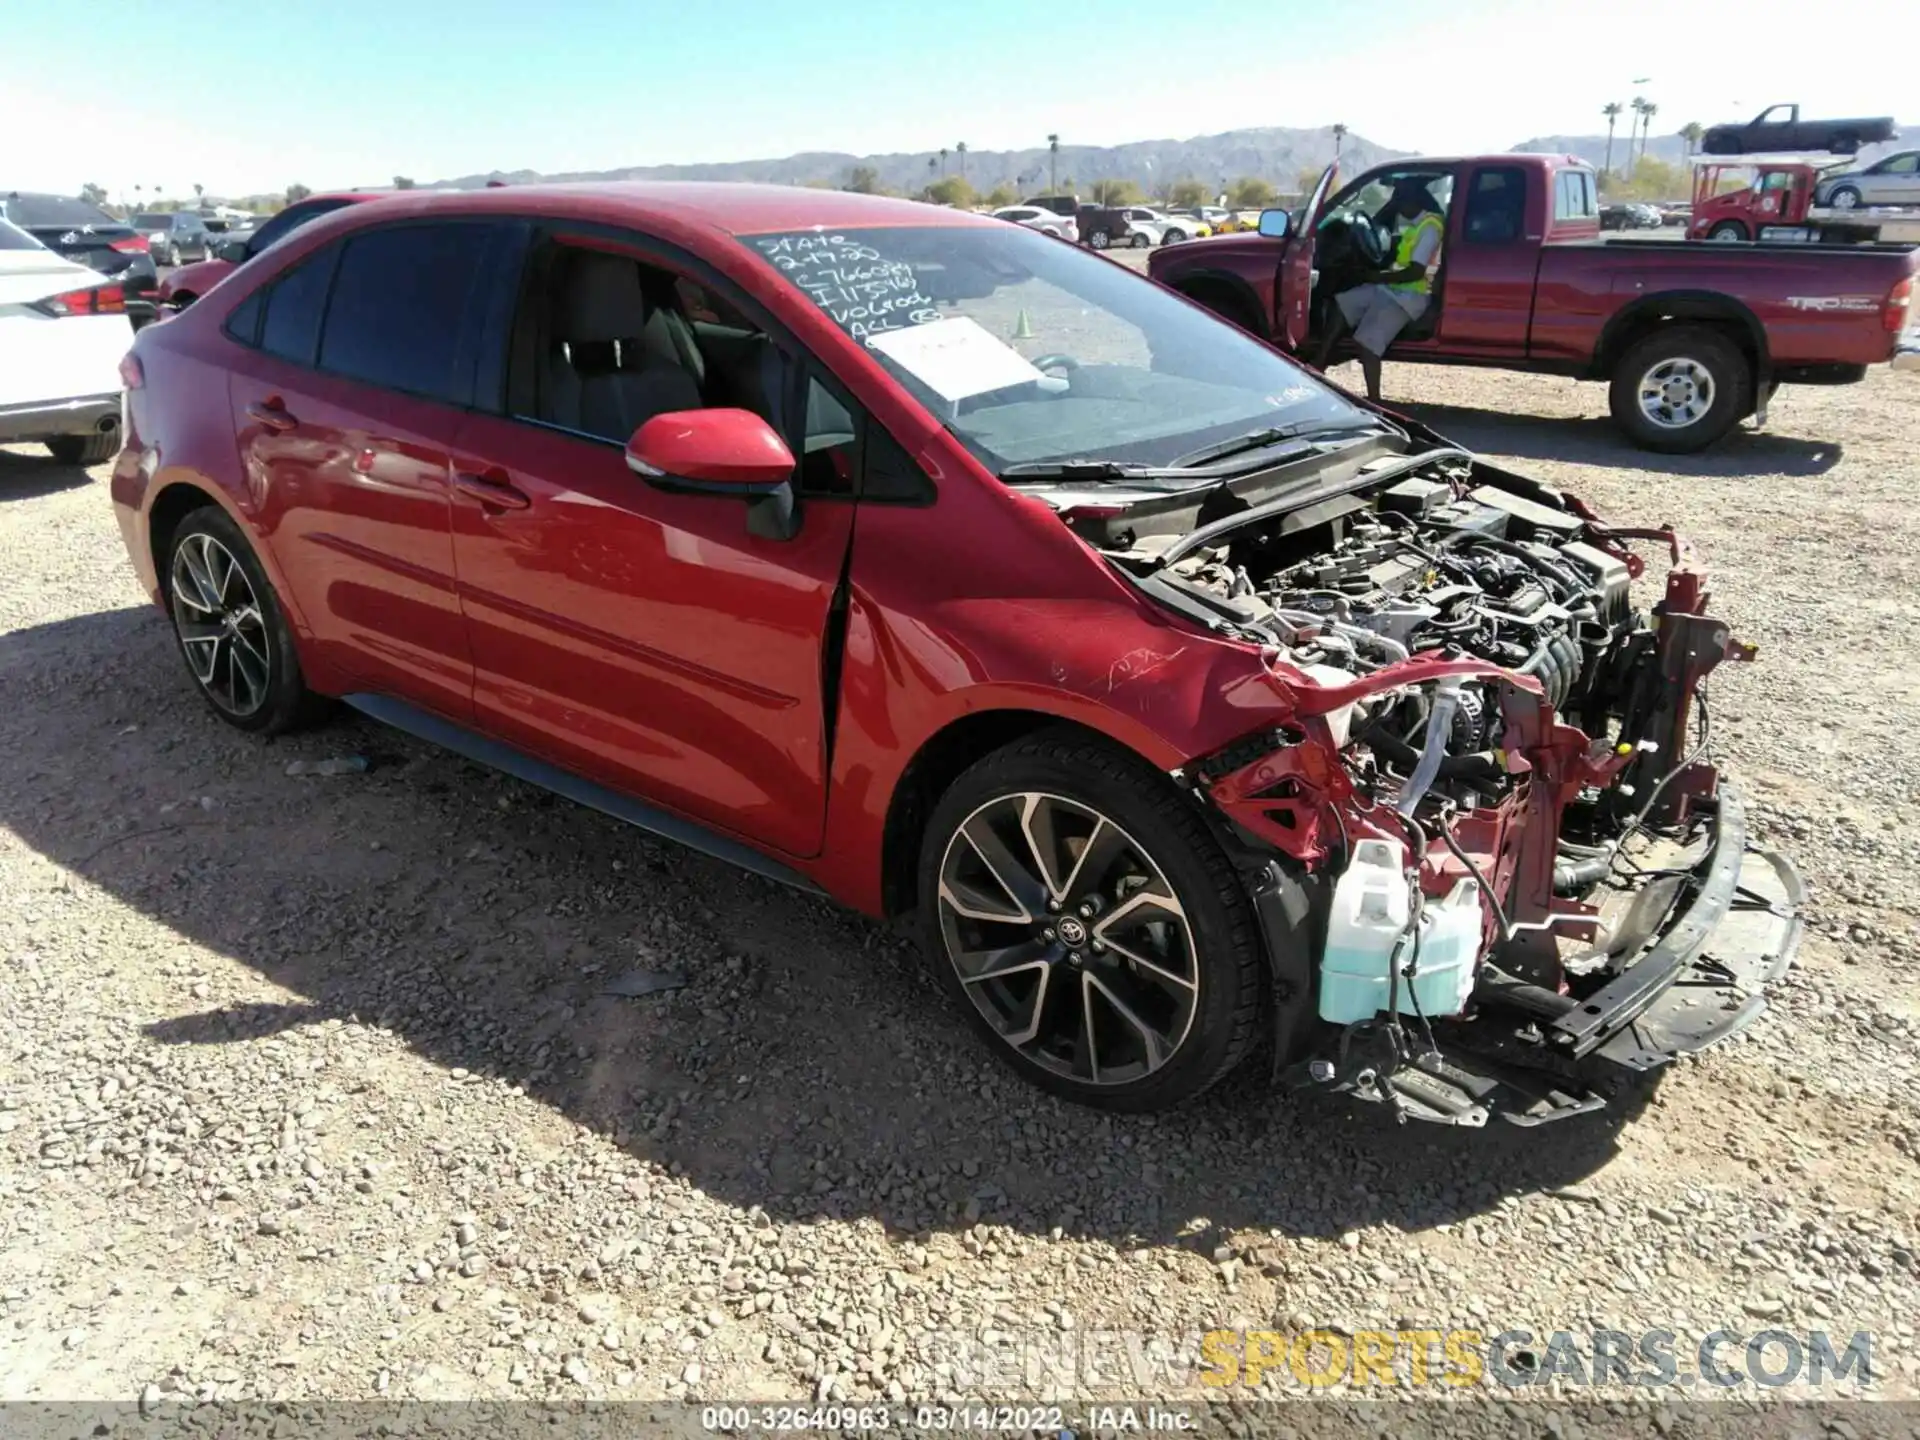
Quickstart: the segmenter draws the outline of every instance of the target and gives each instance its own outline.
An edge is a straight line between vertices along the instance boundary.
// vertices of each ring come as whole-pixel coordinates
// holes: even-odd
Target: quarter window
[[[461,404],[463,387],[456,378],[456,359],[468,306],[482,272],[490,226],[470,224],[398,226],[353,236],[344,246],[327,310],[319,358],[320,368],[375,385]]]
[[[275,282],[267,296],[259,343],[266,352],[303,365],[313,364],[330,279],[338,251],[330,246],[298,263]]]

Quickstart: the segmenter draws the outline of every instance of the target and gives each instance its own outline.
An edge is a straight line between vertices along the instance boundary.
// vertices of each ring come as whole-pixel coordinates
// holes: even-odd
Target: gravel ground
[[[164,623],[135,593],[102,481],[23,449],[0,454],[0,782],[0,1399],[619,1397],[824,1398],[1201,1393],[1177,1364],[1161,1378],[1086,1368],[1093,1341],[1128,1334],[1178,1347],[1212,1326],[1570,1330],[1872,1330],[1880,1395],[1916,1391],[1917,911],[1906,886],[1920,861],[1920,520],[1910,381],[1786,393],[1766,434],[1740,434],[1708,458],[1653,460],[1615,437],[1599,389],[1539,377],[1388,366],[1388,395],[1446,431],[1627,517],[1682,524],[1714,564],[1718,606],[1761,657],[1714,680],[1715,742],[1771,840],[1791,850],[1813,886],[1813,933],[1771,1013],[1746,1039],[1668,1072],[1631,1113],[1480,1135],[1393,1127],[1369,1109],[1277,1098],[1253,1075],[1178,1116],[1117,1121],[1053,1102],[1010,1078],[964,1029],[901,936],[353,719],[269,745],[220,726],[192,694]],[[1079,1357],[1010,1383],[959,1341]],[[686,988],[635,1000],[601,993],[633,968],[682,970]],[[315,761],[368,757],[367,773],[313,774]]]

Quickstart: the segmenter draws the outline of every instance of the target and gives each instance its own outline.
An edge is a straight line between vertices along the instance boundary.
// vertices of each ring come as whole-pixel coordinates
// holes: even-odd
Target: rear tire
[[[1150,236],[1143,232],[1134,232],[1129,242],[1132,248],[1150,248],[1153,242]]]
[[[84,435],[57,436],[44,442],[52,458],[59,463],[69,465],[92,465],[111,459],[117,454],[120,447],[118,430],[105,432],[94,432]]]
[[[1092,231],[1088,242],[1091,248],[1097,251],[1105,251],[1111,243],[1109,233],[1102,229]]]
[[[224,722],[244,731],[273,736],[299,727],[323,714],[325,702],[306,688],[290,627],[269,579],[243,531],[222,509],[210,504],[183,515],[167,542],[160,582],[182,656],[201,696]]]
[[[1681,454],[1696,453],[1720,439],[1745,415],[1752,413],[1753,377],[1745,355],[1721,333],[1705,327],[1678,325],[1660,329],[1632,345],[1616,364],[1610,387],[1610,409],[1616,423],[1639,447],[1660,453]]]
[[[990,754],[962,774],[935,806],[922,838],[918,873],[923,942],[942,982],[992,1050],[1028,1080],[1065,1098],[1112,1111],[1151,1112],[1189,1101],[1225,1077],[1258,1046],[1269,1001],[1262,941],[1246,889],[1197,810],[1144,761],[1098,738],[1060,727],[1039,732]]]

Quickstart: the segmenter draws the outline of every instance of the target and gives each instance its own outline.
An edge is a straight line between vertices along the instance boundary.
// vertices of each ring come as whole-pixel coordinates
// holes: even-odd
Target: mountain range
[[[1045,145],[1013,150],[886,153],[867,155],[812,151],[779,158],[708,163],[631,166],[611,169],[544,172],[527,169],[479,173],[420,184],[441,188],[474,189],[493,181],[520,184],[542,181],[665,180],[757,182],[844,187],[859,169],[871,169],[878,188],[911,195],[942,175],[964,175],[982,195],[1002,183],[1027,196],[1055,187],[1084,190],[1099,179],[1131,179],[1150,194],[1175,181],[1191,178],[1218,190],[1245,176],[1265,179],[1283,193],[1298,191],[1304,173],[1318,171],[1338,155],[1347,176],[1383,162],[1420,152],[1393,149],[1348,131],[1336,140],[1334,127],[1239,129],[1181,140],[1155,139],[1110,146],[1064,144],[1052,156]],[[1600,168],[1609,152],[1607,135],[1542,135],[1510,147],[1515,152],[1573,154]],[[1679,134],[1649,137],[1644,153],[1671,164],[1685,163],[1689,145]],[[1623,168],[1631,141],[1623,128],[1612,139],[1613,168]],[[1894,147],[1878,146],[1861,151],[1863,161]]]
[[[1333,159],[1337,143],[1332,127],[1306,129],[1273,127],[1237,130],[1183,140],[1148,140],[1107,147],[1063,143],[1053,156],[1045,145],[1016,150],[951,152],[944,156],[923,152],[856,155],[830,152],[797,154],[785,158],[701,164],[634,166],[607,170],[545,173],[527,170],[466,175],[436,183],[457,188],[479,188],[494,178],[506,182],[649,179],[654,180],[743,181],[840,186],[848,184],[856,167],[872,168],[881,188],[911,194],[943,175],[963,175],[983,194],[1003,182],[1023,194],[1038,193],[1055,183],[1084,189],[1098,179],[1132,179],[1150,192],[1164,183],[1190,178],[1218,188],[1247,175],[1264,179],[1286,192],[1296,188],[1302,171],[1321,168]],[[1338,145],[1344,168],[1365,167],[1406,154],[1348,133]]]

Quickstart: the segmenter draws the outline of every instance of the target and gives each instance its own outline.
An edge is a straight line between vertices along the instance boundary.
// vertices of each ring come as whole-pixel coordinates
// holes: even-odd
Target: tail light
[[[120,360],[118,370],[123,385],[126,390],[138,390],[144,387],[144,372],[140,359],[130,350]]]
[[[148,253],[150,246],[149,236],[142,234],[136,234],[111,241],[110,248],[121,253]]]
[[[1913,279],[1909,276],[1901,280],[1892,288],[1885,302],[1882,313],[1883,329],[1889,333],[1898,334],[1905,329],[1909,307],[1912,299]]]
[[[127,307],[125,291],[120,285],[104,285],[55,295],[36,302],[33,307],[56,317],[101,314],[125,314]]]

